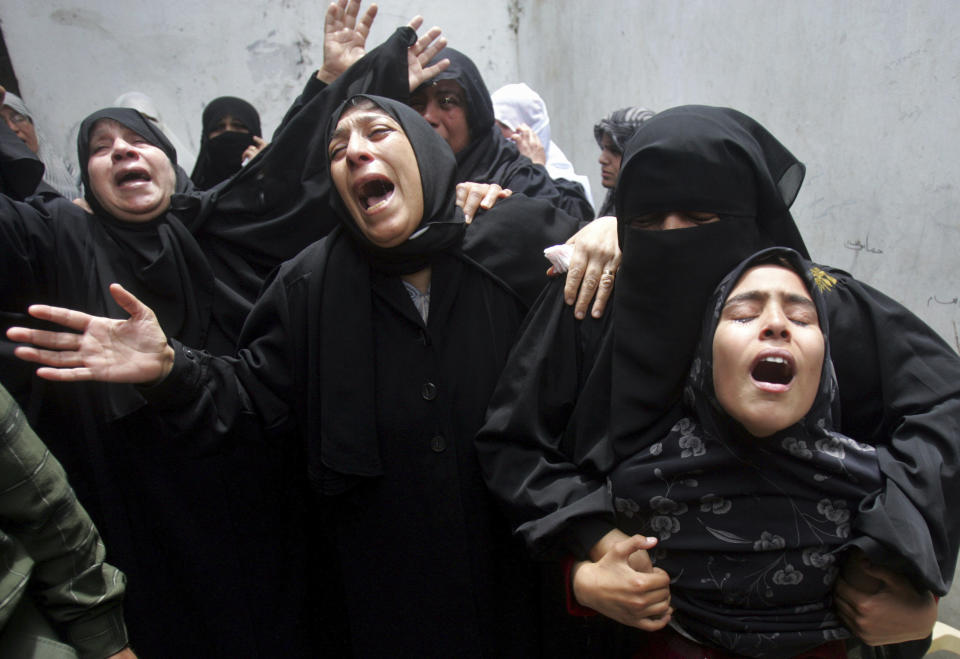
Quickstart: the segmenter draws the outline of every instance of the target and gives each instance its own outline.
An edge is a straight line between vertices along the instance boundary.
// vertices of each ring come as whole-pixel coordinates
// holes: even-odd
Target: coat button
[[[446,447],[446,442],[444,436],[436,435],[431,440],[431,448],[434,452],[439,453],[443,452]]]
[[[431,401],[435,399],[437,395],[438,388],[434,383],[430,382],[425,382],[422,386],[421,394],[424,400]]]

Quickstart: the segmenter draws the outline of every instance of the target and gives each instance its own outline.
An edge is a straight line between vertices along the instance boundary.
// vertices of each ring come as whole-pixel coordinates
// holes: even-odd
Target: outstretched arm
[[[160,382],[172,369],[174,354],[153,311],[118,284],[112,284],[109,291],[118,305],[130,314],[130,318],[123,320],[100,317],[64,308],[33,304],[29,309],[30,316],[60,325],[72,331],[60,332],[14,327],[7,330],[7,336],[13,341],[32,344],[37,347],[17,347],[15,353],[20,359],[45,365],[37,370],[38,377],[58,381],[72,381],[95,380],[111,382],[150,384]]]

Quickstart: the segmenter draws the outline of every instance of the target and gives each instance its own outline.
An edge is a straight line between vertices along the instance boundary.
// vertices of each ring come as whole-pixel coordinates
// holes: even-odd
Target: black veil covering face
[[[229,96],[215,98],[204,109],[202,117],[202,133],[200,150],[192,173],[191,179],[198,189],[207,190],[240,170],[242,155],[246,148],[254,144],[253,136],[261,137],[262,133],[259,115],[255,108],[248,102],[240,98]],[[210,134],[216,129],[219,122],[228,115],[244,124],[250,132],[225,131],[211,139]]]
[[[488,410],[488,423],[479,438],[490,485],[516,512],[520,532],[535,551],[546,554],[567,550],[582,556],[614,525],[604,487],[605,475],[621,459],[670,428],[670,411],[678,400],[699,336],[702,312],[715,286],[736,264],[762,247],[779,244],[807,253],[788,210],[802,181],[803,165],[761,127],[738,111],[690,105],[665,111],[648,120],[627,145],[617,187],[617,214],[623,258],[614,293],[612,312],[599,321],[576,322],[564,309],[559,287],[554,288],[555,304],[543,300],[533,312]],[[630,221],[645,214],[670,211],[699,211],[719,214],[719,221],[693,228],[659,231],[632,227]],[[549,485],[517,495],[517,489],[527,470],[537,472]],[[543,459],[544,446],[565,456],[570,462]]]
[[[788,210],[802,183],[804,166],[757,122],[735,110],[702,106],[684,106],[665,111],[648,120],[628,144],[616,191],[616,206],[623,258],[614,295],[614,325],[611,402],[611,434],[618,455],[631,455],[642,435],[677,398],[699,336],[701,312],[718,281],[744,258],[766,246],[788,246],[806,257],[808,253]],[[672,211],[707,212],[719,215],[719,222],[687,229],[654,231],[631,227],[632,220],[645,214]]]

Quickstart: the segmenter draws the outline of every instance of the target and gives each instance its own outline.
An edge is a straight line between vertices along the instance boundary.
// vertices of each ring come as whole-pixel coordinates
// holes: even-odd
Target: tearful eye
[[[761,382],[767,382],[777,384],[787,384],[793,379],[794,373],[794,368],[792,364],[782,357],[769,356],[761,359],[754,367],[751,374],[754,379]]]

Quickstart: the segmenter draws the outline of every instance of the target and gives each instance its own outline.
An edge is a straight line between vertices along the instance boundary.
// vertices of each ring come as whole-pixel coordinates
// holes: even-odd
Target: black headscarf
[[[322,487],[329,493],[345,489],[351,476],[371,477],[382,473],[375,420],[376,365],[373,360],[373,345],[371,272],[375,270],[389,274],[413,273],[429,265],[432,256],[441,252],[459,252],[465,229],[462,213],[455,207],[456,163],[449,146],[417,112],[400,102],[380,97],[361,95],[348,100],[333,113],[326,134],[329,140],[342,114],[360,99],[368,99],[398,122],[412,145],[419,166],[424,205],[424,213],[420,225],[403,244],[390,248],[377,247],[363,235],[333,187],[332,205],[341,222],[341,230],[333,232],[322,286],[321,327],[321,439],[308,447],[311,465],[322,465]]]
[[[242,155],[245,149],[254,144],[253,136],[262,137],[259,114],[251,104],[237,97],[225,96],[214,99],[204,108],[202,119],[203,124],[200,150],[190,179],[198,189],[207,190],[240,170]],[[240,121],[249,129],[249,133],[226,131],[211,139],[210,133],[214,131],[221,120],[229,115]]]
[[[91,224],[97,276],[91,280],[85,308],[88,312],[120,318],[128,315],[113,300],[107,289],[112,282],[120,283],[155,311],[166,334],[193,346],[230,351],[249,305],[216,279],[207,259],[196,239],[170,208],[150,221],[136,222],[121,220],[110,215],[97,200],[92,188],[88,169],[90,135],[96,123],[104,119],[113,120],[135,132],[166,153],[176,171],[176,193],[189,193],[192,187],[184,171],[176,165],[175,149],[161,132],[137,111],[129,108],[108,108],[92,113],[81,123],[78,139],[78,158],[87,201],[94,212],[95,222]],[[113,386],[106,389],[111,417],[119,417],[142,405],[142,398],[131,388]]]
[[[678,397],[699,336],[701,311],[719,280],[744,258],[766,246],[788,246],[807,258],[807,251],[788,209],[802,182],[804,166],[757,122],[735,110],[702,106],[683,106],[662,112],[647,121],[627,145],[616,191],[616,206],[623,257],[614,294],[614,325],[611,396],[612,414],[611,430],[618,455],[630,455],[640,432],[654,424]],[[631,227],[630,220],[646,213],[676,210],[717,213],[720,221],[689,229],[654,231]]]
[[[839,396],[829,350],[826,304],[813,277],[813,265],[789,249],[769,248],[745,260],[720,283],[703,315],[703,336],[687,381],[681,417],[665,436],[622,461],[610,476],[621,530],[659,536],[660,542],[653,553],[654,563],[669,572],[677,624],[700,641],[748,656],[791,656],[849,634],[833,610],[831,593],[840,562],[836,554],[848,544],[852,521],[861,502],[879,492],[881,480],[876,449],[838,434]],[[727,297],[749,268],[770,263],[790,269],[801,278],[816,306],[825,347],[816,397],[803,419],[765,438],[754,438],[718,404],[713,379],[713,340]]]

